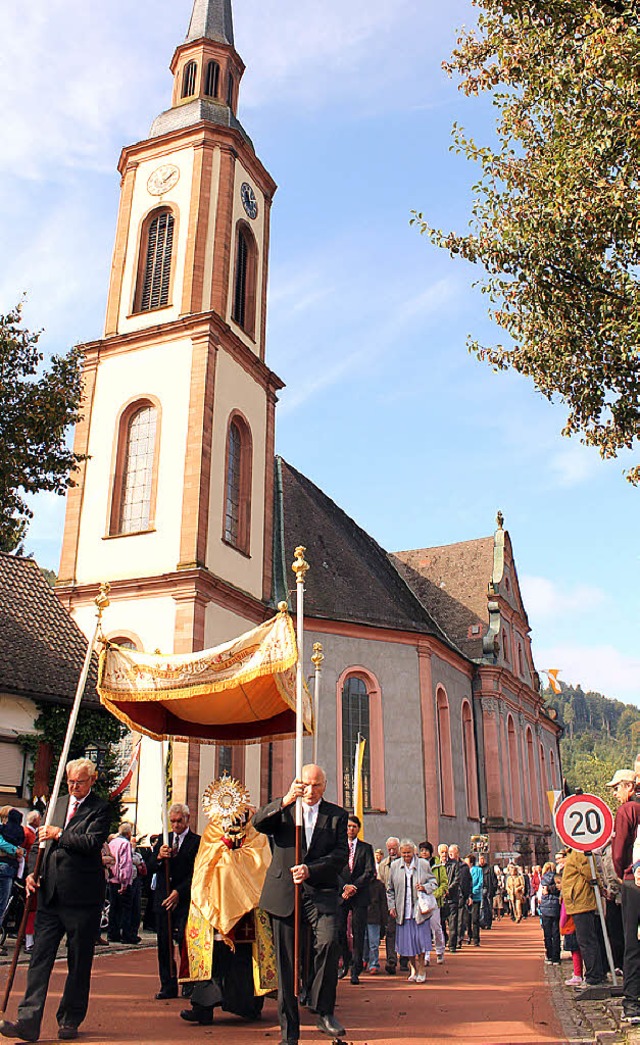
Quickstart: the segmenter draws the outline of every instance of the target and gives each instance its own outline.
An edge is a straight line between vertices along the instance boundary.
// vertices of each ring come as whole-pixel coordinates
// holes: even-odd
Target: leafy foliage
[[[600,796],[611,804],[611,795],[605,784],[619,768],[633,768],[636,755],[640,748],[640,708],[607,697],[597,692],[584,692],[579,685],[575,687],[562,685],[562,693],[556,696],[549,688],[544,694],[548,704],[557,710],[559,720],[565,727],[565,733],[560,742],[563,772],[571,792],[577,788]]]
[[[42,367],[44,356],[38,345],[40,333],[31,333],[22,326],[22,306],[18,305],[6,315],[0,315],[0,550],[8,552],[19,550],[32,514],[23,495],[46,491],[62,495],[73,482],[71,475],[82,458],[67,447],[66,436],[69,426],[79,421],[82,384],[81,371],[81,354],[78,348],[73,348],[63,356],[53,356],[48,370]]]
[[[489,313],[511,340],[489,348],[470,337],[469,348],[499,371],[510,367],[532,378],[538,390],[550,400],[557,394],[569,410],[564,435],[577,434],[606,458],[615,457],[622,448],[635,449],[640,435],[640,298],[638,277],[640,258],[640,37],[636,2],[624,0],[472,0],[479,11],[477,29],[462,32],[445,70],[459,75],[466,96],[490,91],[497,114],[495,146],[479,145],[454,124],[452,148],[480,166],[468,235],[433,228],[420,212],[412,220],[438,246],[484,267],[487,275],[478,283],[490,302]],[[640,482],[640,464],[626,473],[631,482]]]
[[[69,760],[84,757],[87,748],[94,745],[105,752],[95,788],[96,793],[106,800],[119,781],[122,769],[115,747],[126,733],[126,728],[105,709],[81,707],[70,747]],[[38,715],[34,723],[35,734],[22,735],[18,739],[23,749],[31,755],[34,765],[39,745],[44,742],[51,745],[53,755],[49,783],[52,788],[63,745],[69,718],[69,708],[37,701]],[[112,823],[117,824],[121,820],[122,803],[118,797],[112,803]],[[29,785],[33,787],[33,773]]]

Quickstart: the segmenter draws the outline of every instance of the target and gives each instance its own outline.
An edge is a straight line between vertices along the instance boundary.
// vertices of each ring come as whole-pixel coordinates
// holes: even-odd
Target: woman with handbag
[[[404,838],[400,843],[400,859],[391,864],[387,892],[387,900],[391,916],[396,918],[396,950],[399,956],[409,958],[409,982],[424,983],[426,979],[426,955],[430,952],[432,943],[430,921],[430,915],[437,904],[434,894],[437,887],[437,882],[428,862],[418,857],[415,842]]]

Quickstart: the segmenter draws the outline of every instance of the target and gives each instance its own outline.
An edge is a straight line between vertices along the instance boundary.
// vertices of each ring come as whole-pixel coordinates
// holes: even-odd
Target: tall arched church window
[[[540,741],[540,756],[541,776],[543,792],[543,806],[542,810],[543,818],[543,824],[549,824],[550,818],[550,809],[544,793],[546,789],[552,790],[548,786],[548,779],[544,745]]]
[[[225,486],[223,536],[224,541],[248,555],[250,543],[252,456],[252,442],[250,429],[245,419],[238,412],[231,417],[228,427],[225,468]]]
[[[507,733],[510,773],[511,797],[511,805],[513,817],[517,822],[522,822],[523,817],[522,802],[522,798],[520,784],[520,765],[518,755],[518,748],[517,739],[513,717],[509,714],[507,725]]]
[[[467,806],[467,814],[470,819],[479,819],[479,811],[477,769],[474,728],[472,710],[469,703],[466,699],[462,705],[462,722],[463,744]]]
[[[348,808],[354,808],[354,759],[358,735],[362,736],[366,741],[363,764],[363,808],[371,809],[371,774],[370,770],[371,760],[370,756],[371,738],[369,696],[365,681],[356,675],[345,678],[342,690],[342,756],[343,804]]]
[[[114,535],[142,532],[153,528],[155,504],[156,458],[158,415],[157,407],[149,401],[138,401],[130,406],[120,417],[114,486],[112,497],[110,533]]]
[[[533,736],[531,728],[527,728],[526,734],[527,752],[528,787],[526,789],[529,795],[529,801],[531,822],[535,824],[540,824],[541,820],[538,785],[538,779],[536,769],[535,750]]]
[[[134,311],[139,312],[149,311],[168,305],[171,282],[171,268],[175,221],[173,213],[166,207],[152,212],[148,217],[143,227],[140,249],[140,266]]]
[[[182,84],[182,90],[181,97],[184,98],[192,97],[195,93],[196,87],[197,63],[194,61],[189,61],[185,66],[183,73]]]
[[[557,789],[556,777],[555,760],[554,754],[552,750],[549,753],[549,766],[550,782],[549,789],[553,790]]]
[[[253,338],[255,331],[257,264],[257,247],[253,235],[246,222],[240,222],[237,227],[232,311],[232,319],[248,334]]]
[[[455,816],[455,796],[453,767],[450,713],[447,695],[443,687],[439,686],[437,690],[436,701],[440,774],[440,786],[441,810],[443,815]]]
[[[208,62],[206,69],[204,93],[207,97],[217,98],[219,90],[220,71],[220,67],[217,61],[212,60]]]

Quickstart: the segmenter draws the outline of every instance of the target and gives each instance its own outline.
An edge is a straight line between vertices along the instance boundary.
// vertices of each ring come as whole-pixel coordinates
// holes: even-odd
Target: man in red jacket
[[[615,819],[611,854],[616,873],[622,881],[622,914],[625,945],[623,967],[623,1018],[626,1023],[640,1024],[640,941],[637,936],[640,923],[640,888],[635,884],[633,871],[634,857],[634,845],[640,824],[640,803],[634,801],[635,789],[635,770],[618,770],[607,784],[619,806]]]

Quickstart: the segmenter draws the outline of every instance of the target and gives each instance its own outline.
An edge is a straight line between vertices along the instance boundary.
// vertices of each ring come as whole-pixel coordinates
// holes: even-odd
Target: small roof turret
[[[194,0],[193,10],[186,38],[187,43],[204,38],[234,46],[233,21],[231,0]]]

